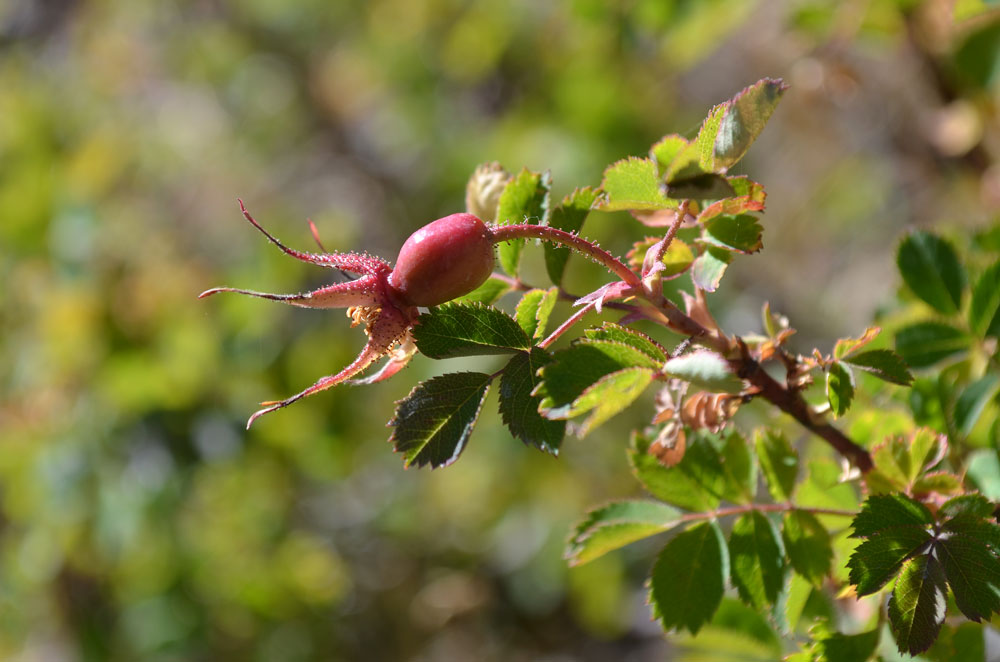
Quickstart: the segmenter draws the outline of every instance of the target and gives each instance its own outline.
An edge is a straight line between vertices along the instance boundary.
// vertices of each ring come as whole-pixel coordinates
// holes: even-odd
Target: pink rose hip
[[[488,279],[494,268],[493,231],[478,218],[468,213],[458,213],[433,221],[412,234],[402,246],[394,268],[388,279],[389,287],[403,303],[413,306],[436,306],[472,291]]]

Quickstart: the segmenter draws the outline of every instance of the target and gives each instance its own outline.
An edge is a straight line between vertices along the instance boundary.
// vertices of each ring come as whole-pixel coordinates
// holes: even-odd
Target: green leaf
[[[749,214],[731,215],[723,214],[714,217],[705,222],[705,240],[724,249],[744,253],[753,253],[759,251],[762,246],[762,228],[755,217]]]
[[[988,268],[977,281],[973,289],[969,315],[970,326],[975,333],[982,337],[992,336],[1000,338],[1000,260]]]
[[[599,204],[602,211],[639,210],[654,210],[676,207],[676,204],[667,200],[660,188],[660,179],[656,164],[650,159],[630,157],[612,164],[605,170],[601,186],[604,194]]]
[[[909,287],[918,297],[938,311],[944,314],[953,314],[959,310],[966,277],[963,269],[953,248],[948,242],[933,234],[922,231],[916,231],[907,236],[901,244],[897,256],[897,265],[904,280]]]
[[[573,233],[579,232],[597,198],[597,192],[590,187],[586,187],[575,190],[564,198],[559,206],[552,210],[549,226]],[[553,244],[549,242],[543,242],[543,248],[547,273],[554,284],[561,284],[567,262],[571,252],[569,248]]]
[[[761,512],[754,510],[743,515],[735,522],[730,537],[729,546],[732,580],[743,603],[760,610],[775,603],[784,584],[784,549],[774,524]]]
[[[1000,532],[996,523],[988,520],[980,520],[967,516],[960,516],[948,521],[944,527],[951,536],[941,536],[936,545],[936,554],[941,563],[959,609],[968,619],[979,622],[1000,610],[1000,559],[998,555]]]
[[[939,516],[946,519],[950,519],[959,516],[969,516],[981,518],[987,518],[991,516],[994,510],[994,505],[985,497],[979,494],[965,494],[953,498],[944,503],[939,510]]]
[[[723,596],[726,578],[729,573],[729,559],[723,535],[716,522],[712,521],[697,525],[677,535],[664,548],[659,555],[652,570],[650,599],[656,616],[666,630],[683,627],[694,634],[710,619],[718,608]]]
[[[537,173],[524,169],[507,183],[499,199],[497,213],[497,220],[499,225],[521,224],[525,223],[541,225],[547,225],[549,221],[551,177],[548,173]],[[516,277],[521,253],[524,243],[523,239],[501,242],[498,246],[498,255],[501,266],[510,275]]]
[[[790,573],[789,586],[785,603],[785,617],[787,625],[787,634],[794,633],[802,616],[813,589],[812,584],[799,573]]]
[[[674,175],[672,178],[668,173],[667,186],[667,197],[672,200],[694,199],[699,200],[713,200],[732,197],[735,193],[726,178],[712,173],[700,173],[687,176]]]
[[[914,527],[923,531],[935,521],[929,510],[922,504],[902,494],[870,496],[864,503],[860,512],[854,519],[852,523],[853,530],[852,537],[869,537],[901,527]]]
[[[786,513],[783,520],[782,535],[786,550],[793,569],[817,587],[821,586],[824,579],[830,573],[833,556],[829,532],[812,513],[802,510],[791,510]]]
[[[933,524],[933,517],[925,506],[902,494],[897,493],[888,495],[874,495],[868,498],[853,522],[853,537],[867,537],[865,541],[854,550],[848,562],[850,582],[856,585],[858,595],[863,596],[877,591],[897,573],[905,561],[925,549],[933,539],[928,527]]]
[[[661,464],[657,458],[648,453],[649,439],[636,433],[633,440],[633,447],[629,452],[629,459],[634,473],[647,491],[658,499],[690,511],[703,512],[716,508],[726,490],[721,458],[713,445],[700,435],[694,435],[680,463],[668,468]]]
[[[418,349],[428,357],[436,359],[463,356],[500,354],[526,350],[531,347],[531,341],[514,319],[502,311],[479,304],[448,303],[430,310],[419,317],[413,333]]]
[[[542,416],[538,411],[540,399],[532,394],[541,379],[538,375],[538,370],[552,360],[544,351],[534,346],[529,353],[518,353],[509,361],[503,372],[499,389],[499,413],[513,436],[546,452],[557,455],[565,432],[566,422],[559,420],[551,420]]]
[[[667,357],[664,349],[648,336],[638,331],[610,322],[606,322],[600,327],[595,327],[584,330],[584,334],[587,339],[594,341],[609,341],[626,345],[640,351],[648,357],[649,361],[643,364],[649,367],[659,369]]]
[[[667,505],[651,501],[630,500],[614,502],[593,510],[576,527],[567,546],[565,557],[573,566],[586,563],[631,543],[668,530],[681,523],[679,511]]]
[[[517,306],[515,315],[517,323],[524,331],[526,335],[534,340],[540,340],[544,338],[546,325],[558,298],[558,288],[554,287],[547,290],[535,289],[526,292]]]
[[[691,274],[694,284],[707,292],[713,292],[717,289],[726,270],[732,259],[732,253],[722,248],[713,246],[706,246],[704,251],[692,262]]]
[[[764,209],[764,204],[766,200],[766,192],[763,185],[750,179],[744,175],[726,177],[727,181],[733,190],[736,200],[746,200],[746,211],[760,211]]]
[[[480,303],[486,305],[491,305],[512,289],[510,283],[495,277],[490,276],[484,283],[474,290],[467,294],[452,300],[452,303]]]
[[[578,398],[574,400],[570,409],[559,414],[555,414],[550,410],[545,413],[550,418],[570,418],[591,412],[578,426],[577,433],[581,438],[594,428],[600,425],[632,404],[653,380],[654,374],[649,368],[635,366],[610,373],[602,377],[582,392]]]
[[[980,449],[970,454],[966,462],[967,476],[975,486],[988,498],[994,500],[1000,500],[1000,459],[995,449]]]
[[[780,79],[763,79],[743,90],[730,100],[713,108],[695,140],[701,151],[701,163],[704,168],[713,172],[724,172],[742,158],[750,146],[761,133],[787,87]]]
[[[995,396],[1000,386],[1000,375],[989,373],[966,387],[956,401],[954,412],[954,421],[956,428],[964,435],[968,437],[986,406]]]
[[[826,391],[829,404],[835,417],[843,416],[848,409],[854,396],[855,385],[853,375],[850,369],[839,361],[835,361],[827,367],[826,384]]]
[[[871,659],[875,652],[879,642],[879,629],[854,635],[847,635],[836,633],[820,641],[819,646],[822,655],[820,659],[824,662],[866,662]]]
[[[407,467],[430,465],[434,468],[446,466],[455,461],[464,448],[477,420],[492,377],[482,373],[464,372],[446,374],[418,384],[406,397],[397,402],[395,416],[389,423],[394,429],[390,439],[396,452],[402,453]]]
[[[665,175],[668,168],[675,160],[689,145],[689,141],[685,138],[676,134],[669,134],[653,145],[650,150],[650,157],[656,162],[660,176]]]
[[[906,364],[900,356],[891,350],[887,349],[878,349],[847,355],[842,361],[853,365],[885,381],[900,385],[907,386],[912,383],[913,377]]]
[[[756,459],[746,440],[739,431],[732,429],[726,434],[725,441],[721,453],[721,458],[726,480],[724,498],[731,502],[744,504],[753,502],[757,489],[757,468]]]
[[[971,341],[963,331],[942,322],[922,322],[905,327],[896,333],[896,350],[906,363],[913,368],[928,367],[944,359],[968,350]]]
[[[694,386],[708,391],[728,393],[740,393],[743,388],[743,381],[733,373],[729,363],[720,355],[710,350],[696,350],[667,361],[663,368],[663,373],[689,382]]]
[[[785,436],[777,430],[759,429],[755,435],[755,446],[761,469],[766,479],[768,489],[775,501],[787,501],[791,499],[798,470],[798,454],[791,446]]]
[[[694,254],[688,244],[674,237],[661,259],[663,267],[658,273],[659,279],[668,280],[675,278],[689,269],[694,259]],[[642,268],[647,251],[663,239],[660,237],[646,237],[644,241],[634,243],[633,248],[628,255],[629,266],[638,271]]]
[[[916,655],[928,649],[937,637],[945,617],[947,605],[945,577],[939,563],[933,556],[924,555],[908,560],[897,580],[888,604],[888,618],[898,648],[901,653]]]

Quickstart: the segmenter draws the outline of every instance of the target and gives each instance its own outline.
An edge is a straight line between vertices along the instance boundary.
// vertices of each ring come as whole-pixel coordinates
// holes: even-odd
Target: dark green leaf
[[[589,187],[577,189],[565,197],[559,206],[552,210],[549,226],[576,234],[581,228],[597,198],[597,192]],[[570,253],[570,249],[564,246],[555,245],[550,242],[544,242],[543,247],[547,272],[553,283],[560,285]]]
[[[763,245],[761,240],[763,229],[755,217],[749,214],[732,215],[723,214],[714,217],[705,222],[705,240],[722,248],[743,253],[753,253],[759,251]]]
[[[947,605],[945,578],[939,562],[932,556],[922,555],[907,561],[897,580],[888,604],[888,618],[899,652],[911,655],[916,655],[928,649],[937,637],[945,617]]]
[[[543,339],[548,320],[555,306],[558,296],[558,288],[553,287],[548,290],[534,289],[526,292],[516,307],[516,320],[527,336],[535,340]]]
[[[669,178],[667,184],[667,197],[673,200],[693,199],[698,200],[712,200],[734,196],[734,191],[725,177],[711,173],[701,173],[690,175],[682,173]]]
[[[950,243],[933,234],[918,230],[906,237],[900,246],[897,256],[897,264],[904,281],[916,295],[942,314],[953,314],[959,310],[966,277],[956,254]]]
[[[728,393],[740,393],[743,388],[743,381],[734,374],[728,362],[720,355],[710,350],[696,350],[668,360],[663,367],[663,373],[689,382],[694,386],[708,391]]]
[[[448,303],[430,310],[419,317],[413,333],[418,349],[428,357],[437,359],[461,356],[501,354],[531,348],[531,341],[514,319],[502,311],[479,304]]]
[[[819,642],[823,662],[866,662],[871,659],[875,652],[879,642],[879,629],[854,635],[846,635],[839,633],[834,634]]]
[[[1000,375],[989,373],[983,377],[969,385],[964,389],[956,402],[954,410],[954,422],[957,429],[964,435],[969,435],[986,406],[995,396],[1000,386]]]
[[[660,179],[656,164],[652,160],[630,157],[612,164],[605,170],[601,187],[604,194],[600,202],[600,209],[607,211],[634,210],[655,210],[675,207],[676,203],[667,200],[660,188]]]
[[[473,291],[461,297],[454,299],[451,303],[480,303],[486,305],[491,305],[512,289],[510,283],[495,277],[490,277],[481,285]]]
[[[982,520],[978,522],[967,516],[959,516],[946,523],[945,529],[953,535],[940,537],[936,545],[936,554],[941,563],[959,609],[968,619],[978,622],[1000,610],[1000,558],[998,558],[997,525],[993,522]]]
[[[544,350],[535,347],[528,353],[518,353],[508,363],[501,378],[499,390],[500,397],[499,410],[503,420],[513,436],[544,451],[557,455],[565,432],[566,422],[559,420],[551,420],[542,416],[538,411],[540,400],[531,394],[541,380],[537,373],[539,369],[551,360]]]
[[[996,262],[983,273],[973,288],[969,317],[970,326],[975,333],[982,337],[991,336],[1000,337],[1000,262]]]
[[[987,498],[979,494],[965,494],[953,498],[943,504],[939,510],[939,517],[949,519],[958,516],[969,516],[983,518],[987,518],[991,516],[995,507]]]
[[[713,108],[696,138],[696,142],[701,148],[703,168],[715,172],[724,172],[742,158],[750,146],[761,133],[787,87],[780,79],[763,79],[743,90],[730,100]]]
[[[396,452],[402,453],[407,467],[430,465],[435,468],[445,466],[455,461],[464,448],[475,424],[492,378],[484,373],[463,372],[443,375],[418,384],[405,398],[397,402],[395,416],[389,423],[394,429],[390,439]]]
[[[842,361],[855,366],[885,381],[896,384],[907,386],[914,380],[906,364],[898,354],[888,349],[878,349],[848,355]]]
[[[606,322],[600,327],[593,327],[585,330],[584,334],[587,339],[597,341],[610,341],[623,344],[638,350],[647,356],[650,362],[643,364],[649,367],[658,369],[668,357],[662,347],[655,342],[648,336],[638,331],[610,322]]]
[[[845,414],[853,400],[855,387],[853,375],[849,368],[839,361],[835,361],[827,367],[826,384],[827,398],[834,416],[839,417]]]
[[[786,513],[783,521],[782,536],[789,559],[794,570],[815,585],[819,587],[830,572],[833,555],[830,536],[827,530],[811,512],[800,510],[793,510]]]
[[[692,439],[680,463],[670,468],[665,467],[656,457],[648,453],[649,440],[636,433],[629,456],[633,471],[648,492],[658,499],[691,511],[702,512],[716,508],[726,489],[721,458],[712,444],[699,435]]]
[[[921,368],[930,366],[957,353],[967,351],[971,342],[964,332],[948,324],[937,322],[922,322],[905,327],[896,333],[896,350],[908,365],[913,368]]]
[[[524,169],[507,183],[499,199],[497,213],[497,221],[499,225],[525,224],[547,225],[549,220],[551,178],[549,173],[537,173]],[[521,253],[525,240],[518,239],[502,242],[498,246],[498,255],[501,266],[510,275],[516,277]]]
[[[702,254],[697,257],[692,264],[691,271],[692,280],[696,286],[708,292],[714,292],[718,287],[727,267],[732,260],[732,253],[722,248],[711,246],[707,246]]]
[[[683,627],[695,635],[701,627],[712,618],[722,599],[729,570],[729,560],[723,535],[717,524],[713,521],[699,524],[677,535],[662,550],[652,570],[650,599],[656,615],[666,630]]]
[[[726,177],[727,181],[738,198],[746,200],[746,211],[759,211],[763,210],[766,197],[766,192],[763,185],[750,179],[744,175]]]
[[[764,429],[756,431],[755,442],[757,454],[761,469],[765,477],[769,491],[776,501],[787,501],[791,498],[795,485],[798,468],[798,454],[791,446],[783,434],[777,430]]]
[[[544,401],[541,406],[549,418],[571,418],[589,412],[588,416],[578,424],[576,431],[579,437],[583,437],[591,430],[628,407],[649,385],[653,380],[655,374],[648,367],[634,366],[605,375],[584,390],[573,402],[569,409],[557,412],[547,407]]]
[[[754,510],[743,515],[735,522],[730,536],[729,547],[732,580],[741,598],[747,605],[760,610],[775,603],[782,588],[784,580],[784,549],[774,524],[761,512]]]
[[[611,503],[589,512],[584,520],[577,525],[568,543],[565,555],[571,565],[583,564],[631,543],[670,529],[681,523],[679,511],[660,502],[631,500]]]
[[[877,495],[869,497],[862,506],[862,510],[854,519],[852,523],[853,530],[852,537],[870,537],[900,527],[914,527],[922,530],[933,524],[934,520],[929,510],[922,504],[901,493],[887,495]]]

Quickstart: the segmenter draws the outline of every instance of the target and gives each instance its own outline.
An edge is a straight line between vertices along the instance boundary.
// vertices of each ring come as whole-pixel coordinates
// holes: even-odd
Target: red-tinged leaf
[[[653,568],[650,580],[650,598],[655,615],[666,630],[683,627],[694,635],[711,619],[721,603],[729,570],[729,559],[724,537],[716,522],[712,521],[697,525],[675,536],[662,550]]]
[[[862,336],[855,338],[844,338],[837,341],[834,347],[833,355],[835,359],[841,359],[859,350],[877,337],[881,331],[881,327],[873,326],[866,329]]]
[[[716,217],[722,215],[728,215],[735,216],[750,212],[760,211],[764,209],[764,205],[763,200],[755,199],[750,196],[738,196],[740,197],[728,198],[717,201],[705,207],[699,214],[697,218],[698,222],[703,224]]]
[[[711,172],[724,172],[742,158],[751,145],[761,133],[787,87],[780,79],[763,79],[743,90],[730,100],[713,108],[698,134],[695,143],[700,149],[702,167]]]
[[[749,214],[741,214],[737,216],[725,215],[717,215],[707,220],[704,224],[703,240],[711,244],[733,251],[744,253],[754,253],[762,249],[762,237],[763,229],[756,218]]]

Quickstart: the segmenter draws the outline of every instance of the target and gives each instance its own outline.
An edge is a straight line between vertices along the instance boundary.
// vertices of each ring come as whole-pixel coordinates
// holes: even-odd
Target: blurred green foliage
[[[961,230],[984,225],[1000,207],[997,117],[1000,19],[982,3],[888,0],[857,3],[661,0],[464,3],[453,0],[373,0],[369,2],[17,0],[0,4],[0,511],[0,658],[15,660],[369,660],[657,658],[666,648],[638,589],[650,558],[642,545],[571,571],[560,556],[570,523],[595,501],[636,491],[623,459],[629,419],[564,448],[559,461],[515,443],[487,413],[460,465],[434,473],[406,471],[385,442],[393,401],[441,367],[422,357],[388,384],[338,390],[264,419],[247,434],[241,425],[258,400],[281,397],[348,363],[364,339],[340,317],[236,298],[197,301],[197,292],[221,283],[272,291],[304,289],[324,276],[278,254],[238,217],[237,196],[275,233],[297,247],[310,241],[304,219],[311,214],[328,248],[368,250],[390,259],[412,229],[461,207],[466,177],[478,163],[496,159],[510,168],[550,169],[559,196],[578,185],[597,184],[603,167],[673,131],[692,136],[707,107],[762,76],[784,76],[793,88],[744,167],[769,188],[768,246],[723,287],[723,326],[744,330],[764,297],[795,319],[806,338],[828,340],[864,324],[895,282],[890,247],[902,227],[947,222]],[[583,230],[620,254],[643,233],[624,216],[602,216]],[[590,266],[573,261],[566,282],[582,291],[600,280]],[[525,257],[543,274],[540,252],[529,247]]]

